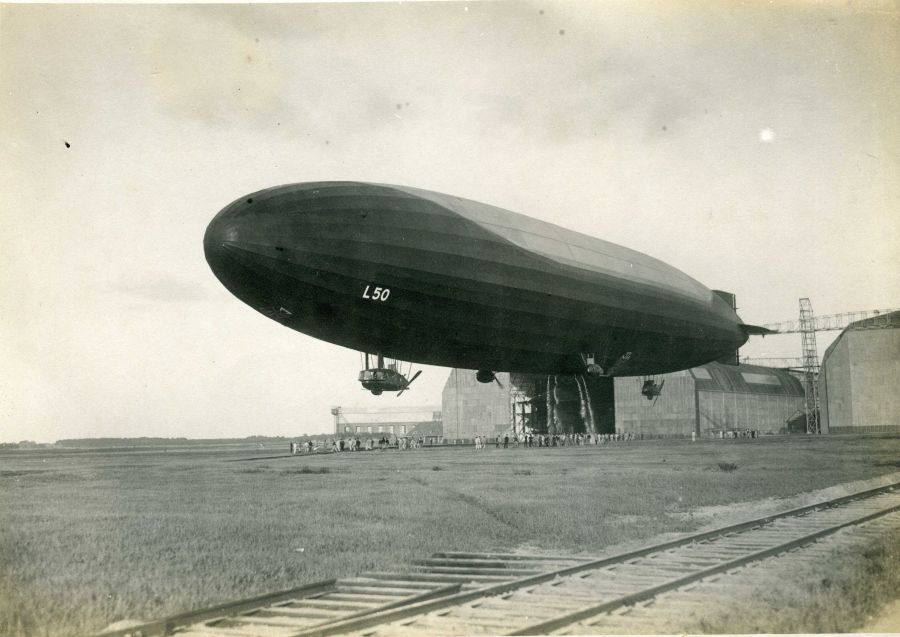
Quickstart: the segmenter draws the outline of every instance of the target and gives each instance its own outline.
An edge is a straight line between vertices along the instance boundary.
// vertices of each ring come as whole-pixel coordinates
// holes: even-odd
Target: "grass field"
[[[248,459],[276,455],[283,450],[247,452],[11,452],[0,456],[0,635],[86,635],[122,619],[151,619],[194,608],[408,561],[441,550],[539,549],[594,554],[621,543],[639,544],[660,534],[685,532],[750,516],[761,507],[787,508],[799,493],[895,473],[900,469],[900,437],[800,437],[739,440],[629,442],[602,446],[541,449],[448,448]]]

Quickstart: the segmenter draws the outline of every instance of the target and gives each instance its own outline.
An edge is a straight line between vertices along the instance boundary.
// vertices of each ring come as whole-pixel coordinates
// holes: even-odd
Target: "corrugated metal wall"
[[[633,433],[639,436],[649,437],[672,436],[690,436],[695,427],[696,417],[696,410],[693,378],[687,370],[661,376],[665,381],[662,392],[656,400],[649,400],[641,394],[643,379],[639,377],[615,378],[615,413],[616,431],[624,433]]]
[[[478,383],[472,370],[453,369],[445,384],[442,395],[443,429],[444,437],[449,440],[471,440],[477,435],[492,437],[509,429],[511,421],[510,414],[509,373],[496,373],[497,377],[503,385],[503,389],[495,383]]]
[[[699,427],[701,435],[707,436],[714,435],[721,431],[752,429],[764,433],[777,433],[785,429],[785,421],[803,407],[803,397],[782,395],[752,394],[718,391],[698,391],[698,400],[700,407]]]
[[[900,378],[900,329],[894,328],[848,329],[829,348],[824,357],[819,381],[822,421],[830,433],[869,432],[891,432],[900,431],[900,394],[897,390],[897,383]]]

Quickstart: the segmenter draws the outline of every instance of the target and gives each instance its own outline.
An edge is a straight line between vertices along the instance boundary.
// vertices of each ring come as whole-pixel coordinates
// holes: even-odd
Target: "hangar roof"
[[[719,363],[710,363],[690,370],[691,374],[696,382],[698,390],[740,393],[798,396],[803,396],[804,392],[801,382],[787,371],[754,365],[726,365]]]
[[[822,359],[822,365],[829,358],[833,350],[844,337],[846,333],[851,332],[873,329],[895,329],[900,328],[900,311],[895,311],[889,313],[878,315],[850,323],[826,350]]]
[[[844,331],[878,328],[900,328],[900,311],[895,311],[859,320],[851,323],[846,327]]]

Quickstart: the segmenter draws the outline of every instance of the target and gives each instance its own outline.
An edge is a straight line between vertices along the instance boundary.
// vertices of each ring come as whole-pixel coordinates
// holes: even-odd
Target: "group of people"
[[[306,441],[301,443],[290,442],[290,455],[318,452],[371,451],[377,448],[383,450],[390,448],[396,448],[400,450],[418,449],[423,446],[425,442],[424,438],[408,437],[390,438],[384,436],[377,440],[370,438],[363,441],[358,437],[337,438],[326,441]]]
[[[421,448],[425,444],[424,438],[408,437],[402,437],[397,439],[398,449],[402,450],[417,449]]]
[[[587,433],[547,434],[538,434],[517,432],[491,437],[477,434],[474,439],[475,450],[484,450],[488,444],[492,444],[497,448],[505,448],[522,446],[532,448],[601,445],[614,442],[632,441],[639,438],[634,432],[620,432],[599,434]],[[425,444],[424,438],[412,436],[394,437],[383,436],[377,440],[370,438],[363,441],[358,437],[352,437],[331,439],[326,442],[309,440],[301,443],[290,442],[290,454],[321,452],[328,451],[334,452],[353,451],[395,448],[399,450],[418,449]],[[724,430],[713,432],[713,436],[721,438],[758,438],[759,432],[755,430]],[[696,441],[696,432],[692,432],[691,439]],[[640,439],[644,439],[644,435],[640,434]]]
[[[553,447],[599,445],[614,442],[635,440],[635,434],[628,432],[619,432],[603,434],[583,434],[579,433],[559,434],[553,434],[509,433],[493,438],[493,442],[496,448],[508,448],[512,445],[515,449],[521,445],[525,447]],[[476,450],[484,450],[489,442],[488,436],[476,435],[474,441]]]
[[[745,429],[743,430],[726,430],[718,432],[718,438],[756,438],[760,435],[758,430]]]

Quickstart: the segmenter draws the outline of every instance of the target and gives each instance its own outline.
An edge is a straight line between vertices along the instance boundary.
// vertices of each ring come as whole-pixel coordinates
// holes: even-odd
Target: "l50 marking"
[[[371,285],[367,285],[362,295],[362,298],[371,300],[384,302],[389,298],[390,292],[389,288],[375,287],[370,294],[369,292]]]

